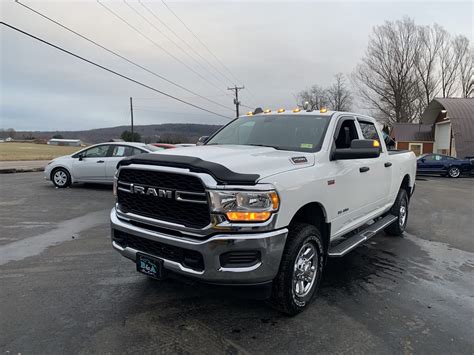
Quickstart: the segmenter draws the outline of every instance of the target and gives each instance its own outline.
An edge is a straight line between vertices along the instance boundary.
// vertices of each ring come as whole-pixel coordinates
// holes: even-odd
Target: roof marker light
[[[292,112],[297,113],[301,111],[301,109],[300,108],[296,108],[292,110],[294,111]]]
[[[271,109],[266,109],[265,108],[264,113],[270,113],[271,111]]]
[[[320,113],[326,113],[327,112],[327,108],[323,107],[320,108]]]
[[[285,112],[285,109],[283,108],[281,108],[277,110],[277,113],[281,113]]]
[[[248,111],[250,112],[247,112],[247,116],[253,116],[253,112],[252,111]]]

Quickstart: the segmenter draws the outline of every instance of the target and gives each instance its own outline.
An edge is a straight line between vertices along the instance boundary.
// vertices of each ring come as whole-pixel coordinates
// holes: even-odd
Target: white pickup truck
[[[373,118],[353,113],[343,112],[293,110],[288,112],[281,109],[275,112],[250,113],[234,120],[210,137],[200,146],[168,150],[164,152],[140,155],[128,158],[119,163],[114,185],[116,204],[111,213],[112,242],[115,249],[136,263],[137,270],[157,279],[179,274],[213,284],[267,287],[270,305],[288,314],[295,314],[307,307],[318,287],[327,257],[341,257],[382,230],[391,235],[402,235],[407,224],[409,200],[415,189],[416,159],[412,152],[388,151]]]

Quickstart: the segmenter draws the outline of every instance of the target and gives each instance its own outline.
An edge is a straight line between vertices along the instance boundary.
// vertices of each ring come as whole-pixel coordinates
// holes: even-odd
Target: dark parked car
[[[459,177],[461,174],[465,173],[470,174],[472,167],[470,160],[464,159],[459,159],[449,156],[438,154],[424,154],[419,156],[417,160],[417,174],[429,174],[446,175],[450,177],[455,178]]]

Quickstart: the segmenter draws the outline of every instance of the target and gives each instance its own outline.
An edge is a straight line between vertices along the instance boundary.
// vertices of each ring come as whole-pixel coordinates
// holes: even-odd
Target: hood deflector
[[[193,172],[202,173],[206,173],[212,176],[219,184],[242,185],[255,185],[260,176],[257,174],[243,174],[232,171],[220,164],[203,160],[197,157],[173,155],[165,155],[144,153],[118,161],[117,168],[134,164],[153,165],[188,169]]]

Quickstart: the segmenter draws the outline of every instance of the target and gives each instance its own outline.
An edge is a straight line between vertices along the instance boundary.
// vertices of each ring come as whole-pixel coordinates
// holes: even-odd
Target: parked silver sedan
[[[62,188],[67,187],[74,183],[83,182],[113,184],[113,179],[118,161],[126,157],[143,153],[149,153],[163,149],[156,147],[142,143],[137,143],[122,142],[118,143],[102,143],[88,147],[70,155],[59,157],[49,162],[45,169],[44,173],[45,179],[51,180],[56,187]]]

